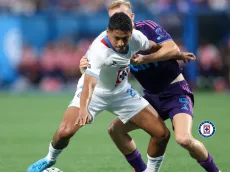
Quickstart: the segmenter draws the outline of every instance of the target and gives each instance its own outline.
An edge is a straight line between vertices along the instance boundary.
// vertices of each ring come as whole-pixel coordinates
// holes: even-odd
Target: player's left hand
[[[78,116],[75,123],[76,125],[83,126],[88,123],[90,123],[91,119],[91,117],[89,113],[88,114],[88,110],[84,110],[83,108],[80,108]]]
[[[180,52],[180,53],[177,60],[183,60],[185,64],[186,63],[192,61],[196,61],[196,57],[193,53],[189,52]]]
[[[88,65],[88,59],[84,56],[83,56],[80,61],[80,63],[79,67],[82,74],[84,73]]]
[[[144,57],[143,59],[144,56],[140,54],[137,54],[131,58],[131,63],[135,65],[139,65],[144,63]]]

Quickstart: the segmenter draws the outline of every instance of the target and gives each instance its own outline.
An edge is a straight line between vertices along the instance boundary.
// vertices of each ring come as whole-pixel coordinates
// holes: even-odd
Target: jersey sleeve
[[[104,58],[103,53],[99,53],[101,52],[96,46],[92,45],[88,51],[87,50],[86,56],[88,59],[88,66],[85,73],[86,73],[93,76],[97,78],[99,78],[100,73],[101,69],[103,66],[105,62]]]
[[[164,28],[159,25],[151,21],[147,21],[145,25],[145,30],[147,30],[148,31],[150,35],[149,39],[153,41],[158,44],[162,44],[162,43],[167,41],[172,40],[172,37],[163,29]]]
[[[148,50],[150,45],[149,42],[148,38],[145,35],[139,31],[134,29],[133,31],[131,43],[132,48],[136,51],[142,50],[143,51]]]

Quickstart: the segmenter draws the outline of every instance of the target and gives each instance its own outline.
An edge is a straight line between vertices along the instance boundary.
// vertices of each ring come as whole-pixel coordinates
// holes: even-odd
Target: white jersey
[[[98,114],[104,110],[106,110],[116,115],[123,123],[127,123],[131,118],[137,114],[147,106],[149,105],[148,101],[147,101],[139,95],[137,91],[134,90],[128,82],[128,76],[130,60],[139,50],[147,50],[149,47],[149,41],[140,31],[134,30],[129,44],[129,49],[126,54],[118,53],[111,45],[105,32],[99,35],[94,41],[88,51],[86,55],[88,57],[89,63],[86,73],[94,76],[98,78],[98,80],[89,105],[88,110],[92,118],[92,123]],[[83,74],[78,83],[77,89],[74,97],[72,101],[70,102],[69,107],[72,106],[80,108],[80,99],[82,90],[83,88],[84,76]]]
[[[134,29],[130,40],[128,52],[124,54],[118,52],[113,48],[108,39],[106,32],[103,32],[95,39],[87,52],[86,56],[87,56],[89,63],[88,67],[85,73],[92,75],[98,78],[96,86],[95,91],[100,90],[111,92],[126,86],[128,83],[128,75],[129,71],[130,59],[140,50],[145,50],[149,49],[149,41],[146,36],[145,36],[139,31]],[[77,85],[83,85],[84,74]]]

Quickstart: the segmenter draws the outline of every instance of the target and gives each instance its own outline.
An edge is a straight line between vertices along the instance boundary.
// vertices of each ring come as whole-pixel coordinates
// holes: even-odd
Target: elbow
[[[174,45],[172,50],[173,52],[173,54],[178,55],[180,52],[180,50],[178,46],[176,45]]]

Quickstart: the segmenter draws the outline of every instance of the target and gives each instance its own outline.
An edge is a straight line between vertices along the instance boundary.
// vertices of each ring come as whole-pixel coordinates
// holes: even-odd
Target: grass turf
[[[31,94],[19,96],[9,96],[6,94],[0,94],[0,113],[1,117],[0,124],[0,171],[19,172],[25,172],[28,166],[33,162],[45,156],[48,150],[48,146],[53,134],[57,127],[68,104],[73,97],[70,95],[61,96],[53,95],[43,95]],[[94,124],[87,126],[79,131],[74,137],[69,146],[60,157],[56,166],[66,172],[131,172],[132,168],[128,164],[116,148],[110,139],[107,133],[107,128],[114,116],[106,112],[104,112],[97,117]],[[229,123],[230,119],[230,94],[195,93],[195,101],[193,132],[194,136],[205,144],[210,153],[213,155],[217,164],[223,172],[230,172],[230,151],[229,147],[230,143],[230,127]],[[194,160],[189,157],[187,152],[183,150],[180,146],[176,144],[172,133],[161,172],[200,172],[204,171]],[[204,138],[198,135],[198,124],[205,120],[210,120],[216,125],[216,132],[214,136],[210,138]],[[138,147],[146,161],[146,153],[149,136],[142,131],[138,130],[131,133],[136,142]],[[171,130],[171,123],[167,120],[167,125]]]

